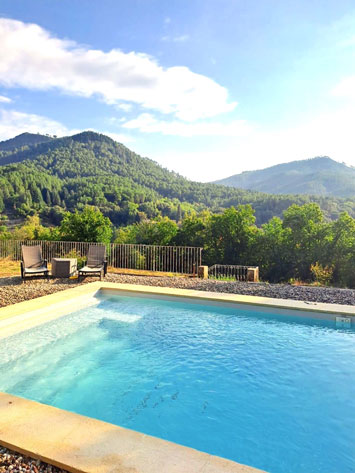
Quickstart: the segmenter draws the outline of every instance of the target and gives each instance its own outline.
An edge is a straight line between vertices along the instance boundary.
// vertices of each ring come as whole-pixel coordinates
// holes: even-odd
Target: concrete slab
[[[0,393],[0,444],[16,451],[44,461],[74,473],[238,473],[260,473],[262,471],[157,438],[107,423],[4,393]]]

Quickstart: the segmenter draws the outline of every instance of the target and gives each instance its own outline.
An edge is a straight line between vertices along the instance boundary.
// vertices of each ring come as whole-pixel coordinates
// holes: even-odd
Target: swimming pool
[[[355,407],[355,332],[351,329],[336,329],[334,321],[312,318],[278,315],[256,308],[228,307],[127,296],[98,297],[97,304],[0,341],[0,390],[130,428],[275,473],[353,473],[355,469],[354,457]]]

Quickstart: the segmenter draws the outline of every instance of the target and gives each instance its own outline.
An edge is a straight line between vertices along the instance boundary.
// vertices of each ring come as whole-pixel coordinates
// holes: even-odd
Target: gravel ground
[[[56,467],[50,465],[39,460],[36,460],[31,458],[12,451],[0,446],[0,473],[58,473],[67,473],[66,471]]]
[[[319,302],[355,305],[355,289],[348,289],[331,288],[308,286],[295,286],[284,284],[250,283],[240,282],[231,282],[211,280],[202,280],[195,278],[169,277],[154,277],[112,274],[108,274],[104,280],[111,282],[125,283],[165,287],[172,287],[186,289],[192,289],[215,292],[220,292],[278,298]],[[77,286],[77,280],[60,279],[42,280],[27,281],[23,285],[19,277],[0,278],[0,307],[8,305]],[[99,280],[96,278],[86,278],[81,284]]]
[[[79,286],[77,280],[63,279],[52,279],[48,281],[43,279],[38,279],[24,282],[23,284],[20,277],[14,276],[16,277],[6,277],[0,278],[0,307],[9,305],[27,300],[33,299],[37,297],[53,293],[63,290]],[[83,284],[94,281],[94,278],[87,278],[79,284]]]

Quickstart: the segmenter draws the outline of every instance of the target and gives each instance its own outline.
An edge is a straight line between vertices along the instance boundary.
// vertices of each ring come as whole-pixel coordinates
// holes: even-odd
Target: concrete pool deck
[[[260,470],[246,466],[157,438],[107,423],[4,393],[0,393],[0,444],[13,450],[41,460],[74,473],[232,473],[260,473]]]
[[[186,447],[107,423],[4,393],[0,393],[0,444],[11,449],[42,460],[71,472],[90,473],[215,473],[256,473],[262,471]],[[351,317],[351,324],[355,323],[355,307],[333,304],[315,303],[231,294],[169,288],[98,282],[86,285],[12,305],[0,309],[0,339],[25,330],[95,303],[95,295],[100,293],[165,298],[202,304],[233,305],[247,309],[265,311],[265,314],[278,312],[285,315],[308,316],[335,320],[336,316]]]

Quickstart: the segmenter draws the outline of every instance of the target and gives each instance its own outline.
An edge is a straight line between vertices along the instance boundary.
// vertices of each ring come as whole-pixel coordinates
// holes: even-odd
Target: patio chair
[[[87,256],[87,261],[85,266],[79,270],[79,280],[81,276],[82,277],[99,275],[101,281],[107,273],[107,261],[105,257],[106,255],[106,247],[103,245],[90,245]]]
[[[26,275],[37,276],[41,276],[49,278],[49,270],[47,266],[47,260],[43,259],[41,246],[28,246],[22,245],[21,277],[24,282]]]

